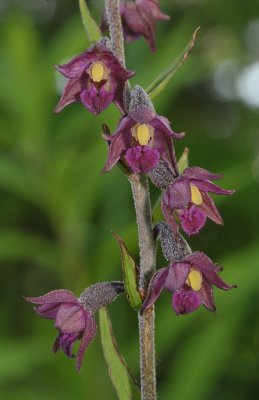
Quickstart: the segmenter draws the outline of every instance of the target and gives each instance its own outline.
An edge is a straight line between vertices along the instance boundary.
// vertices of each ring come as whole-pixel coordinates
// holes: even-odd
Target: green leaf
[[[120,400],[140,400],[140,395],[139,390],[135,382],[133,377],[128,368],[124,359],[120,353],[119,353],[117,344],[115,340],[111,323],[108,312],[104,307],[99,310],[99,323],[102,347],[105,360],[108,367],[110,377],[118,398]]]
[[[129,302],[132,308],[136,310],[139,310],[142,304],[142,300],[137,286],[137,268],[135,262],[131,256],[122,238],[114,232],[112,232],[113,237],[114,237],[120,246],[122,263],[123,272],[124,276],[124,280],[125,288]]]
[[[161,196],[163,195],[160,195],[155,204],[152,213],[152,221],[154,225],[155,225],[160,222],[164,220],[164,216],[162,212],[161,205]]]
[[[178,167],[180,175],[188,166],[189,164],[189,149],[187,148],[185,148],[179,160],[178,161]]]
[[[82,21],[88,37],[90,44],[93,44],[97,42],[100,38],[101,37],[101,33],[99,28],[95,21],[92,17],[90,13],[87,5],[85,0],[79,0],[79,5]]]
[[[198,31],[199,31],[200,27],[198,27],[194,32],[190,41],[183,52],[174,60],[172,64],[153,81],[146,90],[149,95],[151,99],[153,99],[158,95],[161,93],[177,70],[181,67],[188,58],[195,44],[196,39]]]

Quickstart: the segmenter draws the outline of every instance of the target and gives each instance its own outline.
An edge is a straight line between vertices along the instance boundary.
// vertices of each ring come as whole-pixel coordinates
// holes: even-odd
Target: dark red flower
[[[80,370],[86,349],[96,336],[96,324],[93,315],[97,310],[113,301],[120,293],[124,291],[124,285],[120,282],[101,282],[89,287],[77,299],[72,292],[67,290],[55,290],[39,297],[26,297],[26,300],[37,305],[35,312],[40,316],[47,319],[51,319],[55,321],[55,327],[59,332],[53,346],[53,353],[61,349],[68,357],[73,358],[75,357],[72,353],[72,349],[73,345],[76,340],[81,340],[78,352],[76,356],[76,369]]]
[[[67,78],[69,79],[59,102],[53,111],[58,113],[66,106],[74,102],[79,101],[90,111],[94,114],[98,114],[110,105],[113,101],[123,113],[123,98],[126,81],[135,74],[127,70],[121,65],[119,61],[110,49],[101,41],[84,52],[77,56],[68,63],[61,66],[54,67]]]
[[[169,121],[164,117],[158,115],[152,110],[147,107],[140,105],[137,111],[131,113],[120,120],[116,131],[114,135],[105,135],[105,138],[109,144],[109,152],[107,161],[102,171],[107,173],[120,159],[128,167],[131,172],[136,173],[146,173],[154,169],[161,158],[167,163],[173,174],[177,172],[177,166],[174,153],[173,143],[172,139],[179,139],[183,137],[184,133],[175,133],[170,127]]]
[[[122,0],[120,3],[120,12],[122,20],[122,25],[124,33],[125,39],[129,42],[138,38],[142,36],[146,39],[149,44],[152,51],[156,51],[155,38],[155,29],[157,21],[170,19],[169,15],[166,15],[161,12],[159,2],[156,0]],[[102,31],[105,31],[108,27],[107,18],[104,13],[104,15],[101,26]]]
[[[213,174],[199,167],[191,167],[193,168],[188,168],[177,178],[172,182],[164,192],[162,198],[162,207],[164,215],[167,221],[171,226],[175,232],[178,232],[178,226],[175,220],[177,216],[184,231],[189,235],[197,234],[205,224],[207,217],[209,218],[218,224],[223,224],[223,221],[216,206],[208,193],[227,195],[233,194],[236,191],[223,189],[211,182],[211,180],[219,179],[222,175],[220,174]]]
[[[228,290],[236,286],[228,285],[219,277],[218,272],[222,269],[215,265],[210,258],[203,253],[199,252],[195,252],[183,258],[180,262],[174,262],[170,263],[169,267],[163,268],[156,272],[150,282],[147,299],[144,301],[143,310],[154,304],[164,288],[170,291],[173,295],[172,302],[172,306],[176,314],[187,314],[193,312],[202,304],[211,311],[215,311],[216,309],[214,302],[213,289],[213,285],[223,290]]]

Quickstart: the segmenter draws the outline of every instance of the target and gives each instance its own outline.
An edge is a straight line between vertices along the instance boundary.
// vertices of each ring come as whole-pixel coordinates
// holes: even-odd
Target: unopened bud
[[[161,222],[155,226],[155,234],[157,235],[157,239],[160,239],[162,251],[165,258],[170,262],[181,261],[185,257],[191,254],[191,249],[186,241],[181,234],[174,234],[168,224],[164,222]]]
[[[122,282],[112,281],[114,282],[101,282],[88,287],[80,296],[79,300],[86,308],[90,309],[93,313],[112,302],[116,299],[118,295],[124,292],[124,283]]]

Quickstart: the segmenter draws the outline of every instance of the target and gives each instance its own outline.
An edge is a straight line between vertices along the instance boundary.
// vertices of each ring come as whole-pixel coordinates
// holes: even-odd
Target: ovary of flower
[[[93,81],[98,83],[99,82],[107,78],[108,71],[104,64],[100,62],[96,62],[92,64],[90,72],[90,76]]]
[[[146,124],[138,124],[134,126],[132,130],[132,136],[138,141],[141,146],[144,146],[148,144],[149,140],[153,137],[154,129],[154,128]]]
[[[203,202],[202,196],[199,189],[194,185],[190,185],[191,193],[191,200],[193,204],[197,205],[201,205]]]
[[[192,268],[189,273],[186,280],[187,285],[191,287],[194,291],[198,291],[201,289],[202,281],[202,275],[200,271]]]

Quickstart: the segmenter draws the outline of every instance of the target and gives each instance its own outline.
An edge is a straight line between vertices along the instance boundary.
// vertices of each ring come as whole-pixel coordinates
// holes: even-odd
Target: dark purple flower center
[[[183,212],[182,210],[178,212],[178,213],[181,223],[183,229],[188,235],[192,235],[198,233],[205,224],[206,220],[207,217],[205,212],[204,212],[194,205],[193,204],[190,208],[186,209]]]
[[[183,287],[182,289],[175,291],[172,301],[172,305],[177,315],[178,314],[188,314],[196,310],[201,304],[201,299],[200,294],[191,290],[187,290]]]
[[[74,358],[75,356],[72,352],[73,345],[74,343],[79,337],[77,334],[62,334],[60,333],[57,338],[54,344],[53,349],[53,350],[55,353],[61,348],[65,355],[66,355],[70,358]]]
[[[145,173],[155,168],[159,161],[160,157],[160,155],[157,149],[153,149],[147,146],[137,146],[131,148],[126,151],[125,158],[126,161],[134,173]]]

